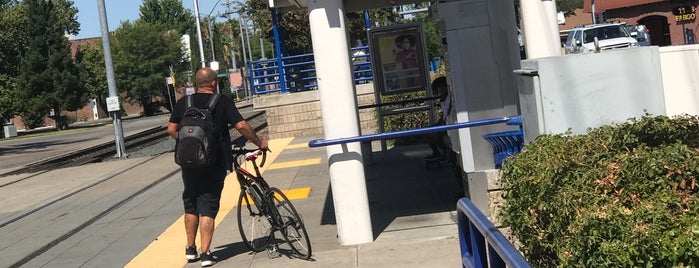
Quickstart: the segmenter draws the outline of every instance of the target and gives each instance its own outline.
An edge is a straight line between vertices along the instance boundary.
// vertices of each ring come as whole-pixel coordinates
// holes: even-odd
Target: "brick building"
[[[630,25],[642,24],[647,26],[651,39],[651,45],[663,46],[689,44],[696,44],[696,36],[699,25],[696,19],[697,10],[699,3],[694,0],[596,0],[594,2],[596,11],[601,12],[607,21],[614,22],[624,22]],[[584,11],[591,16],[592,10],[592,0],[584,0]]]

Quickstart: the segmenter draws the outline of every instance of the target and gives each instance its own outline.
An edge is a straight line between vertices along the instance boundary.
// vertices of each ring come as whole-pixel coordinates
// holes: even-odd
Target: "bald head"
[[[217,75],[215,71],[209,68],[202,68],[197,71],[196,76],[197,87],[212,87],[212,82],[215,81]]]

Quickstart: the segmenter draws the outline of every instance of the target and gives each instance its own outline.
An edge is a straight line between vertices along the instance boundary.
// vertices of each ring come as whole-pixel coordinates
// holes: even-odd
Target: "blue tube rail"
[[[254,61],[250,62],[248,67],[250,72],[249,81],[253,94],[258,95],[278,92],[283,93],[292,92],[298,92],[317,89],[317,80],[314,57],[313,53],[288,56],[283,56],[280,60],[277,58]],[[352,56],[353,76],[355,84],[366,83],[373,81],[371,62],[371,58],[368,53],[363,55]],[[365,51],[369,49],[366,45],[358,47],[351,48],[352,54],[356,51],[361,50]]]
[[[458,227],[462,265],[464,267],[482,268],[486,267],[501,268],[509,267],[512,268],[530,268],[531,266],[509,241],[468,198],[462,198],[457,202],[458,222]]]
[[[506,123],[512,120],[521,120],[519,115],[514,115],[500,118],[496,118],[472,121],[448,125],[433,126],[429,127],[407,130],[382,133],[359,136],[354,137],[333,139],[327,140],[323,139],[311,140],[308,144],[309,147],[318,147],[341,144],[353,142],[361,142],[368,141],[392,139],[400,137],[417,135],[443,131],[462,128],[480,126],[502,123]]]

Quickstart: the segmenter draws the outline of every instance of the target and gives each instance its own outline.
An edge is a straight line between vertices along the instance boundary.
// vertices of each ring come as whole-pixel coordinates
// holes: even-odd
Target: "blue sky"
[[[97,2],[103,0],[74,0],[74,6],[78,8],[77,18],[81,25],[79,34],[74,37],[78,39],[81,38],[100,37],[101,33]],[[119,27],[122,21],[128,20],[132,21],[138,18],[139,14],[139,8],[143,0],[104,0],[109,29],[111,31]],[[205,16],[213,10],[213,14],[225,11],[225,4],[226,0],[198,0],[199,11],[200,15]],[[192,10],[193,13],[194,0],[181,0],[184,8]],[[217,5],[215,4],[221,2]]]

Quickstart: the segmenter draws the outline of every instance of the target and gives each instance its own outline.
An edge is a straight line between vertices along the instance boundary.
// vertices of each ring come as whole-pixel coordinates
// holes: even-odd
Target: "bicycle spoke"
[[[239,197],[237,209],[238,225],[241,237],[246,247],[255,252],[260,252],[264,250],[269,242],[271,231],[271,225],[264,214],[259,209],[252,196],[246,193],[247,191],[242,191]]]
[[[311,248],[310,240],[302,220],[300,216],[292,204],[284,194],[278,189],[273,187],[270,190],[274,195],[273,201],[283,223],[280,227],[285,240],[297,254],[299,258],[305,259],[309,259],[312,253]]]

